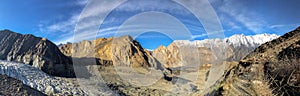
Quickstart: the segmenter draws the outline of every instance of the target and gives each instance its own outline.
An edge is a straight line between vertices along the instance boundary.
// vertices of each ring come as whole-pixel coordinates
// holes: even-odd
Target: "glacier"
[[[27,85],[35,89],[48,95],[83,95],[86,93],[78,87],[79,86],[75,84],[66,79],[59,77],[55,77],[51,76],[36,68],[26,64],[12,62],[0,60],[0,74],[9,76],[10,77],[17,79],[23,82],[23,84]]]

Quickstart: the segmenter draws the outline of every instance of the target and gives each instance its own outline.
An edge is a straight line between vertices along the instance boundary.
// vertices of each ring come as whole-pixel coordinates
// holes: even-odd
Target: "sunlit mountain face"
[[[34,0],[27,1],[7,0],[0,2],[0,95],[9,96],[38,95],[59,95],[124,96],[145,96],[168,95],[201,96],[211,95],[240,96],[256,95],[269,96],[278,95],[299,96],[300,76],[299,68],[300,38],[300,13],[295,9],[299,9],[299,0],[284,1],[280,0],[153,0]]]

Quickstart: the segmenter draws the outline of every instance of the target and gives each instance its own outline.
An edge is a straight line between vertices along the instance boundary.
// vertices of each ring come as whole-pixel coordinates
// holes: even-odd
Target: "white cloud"
[[[199,35],[193,35],[192,38],[194,39],[204,37],[208,35],[209,34],[201,34]]]
[[[40,24],[38,25],[40,33],[41,31],[44,36],[50,35],[54,36],[55,35],[58,40],[54,40],[54,43],[58,44],[63,43],[69,42],[73,41],[69,39],[65,40],[65,39],[73,36],[75,26],[77,22],[79,16],[78,14],[74,14],[73,16],[66,20],[51,24],[48,25],[44,24]]]
[[[192,13],[183,10],[184,6],[183,7],[179,4],[178,4],[175,2],[167,0],[139,0],[141,1],[136,1],[133,3],[126,3],[126,6],[119,6],[121,7],[117,9],[120,11],[125,11],[129,12],[134,11],[147,11],[151,10],[162,11],[166,11],[166,10],[170,11],[175,14],[187,15]]]
[[[78,15],[76,14],[74,15],[69,19],[65,21],[59,22],[51,25],[47,27],[46,26],[46,30],[50,31],[51,32],[59,32],[57,31],[65,32],[69,32],[73,30],[76,23],[78,19]]]
[[[113,34],[112,30],[115,30],[119,27],[113,26],[109,28],[103,29],[98,33],[99,26],[103,21],[104,19],[108,14],[113,9],[124,2],[126,1],[124,0],[112,0],[108,1],[104,0],[76,0],[76,4],[79,5],[86,5],[86,6],[81,14],[79,13],[74,13],[74,15],[67,20],[44,26],[45,25],[41,26],[40,31],[55,32],[62,32],[59,40],[56,40],[56,44],[60,43],[71,42],[77,42],[83,40],[89,40],[94,39],[96,38],[95,34],[101,35],[101,36]],[[150,9],[153,10],[169,10],[175,13],[175,14],[188,15],[187,12],[183,11],[180,6],[174,6],[170,5],[167,1],[163,0],[157,4],[152,3],[148,3],[153,1],[138,2],[133,4],[134,3],[129,3],[129,5],[125,8],[119,8],[119,11],[124,11],[149,10],[149,7],[145,8],[145,6],[151,6]],[[205,31],[210,31],[216,29],[215,27],[211,27],[217,25],[219,22],[213,20],[213,22],[209,20],[216,19],[215,13],[206,5],[205,8],[202,8],[202,13],[207,12],[204,14],[202,14],[199,19],[202,19],[202,24],[206,24],[207,29],[209,29]],[[196,6],[201,6],[206,4],[203,3],[186,1],[184,0],[177,0],[181,2],[185,2],[184,4],[188,6],[193,6],[196,4]],[[74,38],[74,26],[76,26],[75,33],[76,31],[76,35]],[[200,7],[197,9],[188,9],[191,10],[198,10]],[[193,27],[195,30],[199,30],[199,28],[195,28]],[[206,13],[208,12],[207,9],[211,13]],[[116,21],[109,21],[112,22],[118,22]],[[203,4],[201,5],[197,5],[198,4]],[[116,17],[117,21],[118,17]],[[127,30],[125,31],[129,31],[131,30]]]
[[[88,3],[89,0],[75,0],[75,4],[77,5],[84,6]]]
[[[270,28],[274,29],[275,28],[288,27],[298,27],[300,24],[300,23],[297,23],[293,24],[279,24],[270,26]]]
[[[154,38],[166,38],[166,36],[158,35],[149,35],[145,36],[143,35],[141,36],[136,37],[139,38],[151,38],[149,39]]]
[[[265,27],[269,25],[263,18],[254,12],[253,12],[249,10],[245,7],[243,7],[244,5],[238,2],[234,2],[234,0],[224,0],[224,2],[219,6],[218,6],[217,10],[221,15],[223,14],[227,15],[222,18],[225,22],[229,22],[229,24],[233,27],[238,28],[240,27],[236,26],[241,24],[235,24],[238,22],[240,23],[249,30],[250,30],[256,33],[260,33],[265,31]],[[228,19],[229,20],[224,20],[224,19]],[[234,21],[235,19],[235,22],[231,22]]]
[[[64,38],[57,41],[54,41],[54,43],[58,45],[61,44],[65,44],[69,42],[73,42],[74,40],[74,38],[70,37],[68,38]]]

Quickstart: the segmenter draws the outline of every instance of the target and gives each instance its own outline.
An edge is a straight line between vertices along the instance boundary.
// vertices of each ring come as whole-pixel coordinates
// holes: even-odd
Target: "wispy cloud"
[[[64,20],[55,21],[55,23],[45,23],[43,22],[38,25],[38,30],[41,35],[42,33],[42,36],[54,35],[55,34],[56,39],[52,41],[54,41],[54,43],[58,44],[70,42],[73,42],[74,30],[80,16],[80,13],[81,9],[80,9],[77,11],[69,14],[72,16],[68,17]],[[75,0],[75,2],[71,2],[70,5],[73,6],[85,6],[88,2],[88,0]],[[52,22],[54,22],[53,20]]]
[[[158,38],[166,38],[166,36],[158,35],[150,35],[146,36],[142,35],[143,36],[139,36],[136,38],[144,38],[142,39],[148,38],[146,39],[151,38],[151,39]]]
[[[254,12],[253,12],[245,7],[242,6],[244,6],[243,4],[239,2],[235,2],[234,0],[224,0],[223,2],[217,9],[221,15],[224,14],[225,14],[225,18],[224,17],[222,18],[224,21],[229,21],[228,25],[235,28],[240,28],[238,27],[242,24],[245,27],[253,32],[258,33],[264,32],[265,27],[269,25],[263,18]],[[229,19],[230,20],[224,20],[225,19]],[[241,23],[240,24],[236,24],[239,23]],[[238,26],[236,25],[240,25]],[[236,22],[233,22],[234,21]]]
[[[296,27],[300,25],[300,23],[295,23],[293,24],[279,24],[270,26],[270,28],[273,28],[271,29],[275,28],[288,27]]]
[[[73,36],[75,26],[78,20],[79,15],[78,14],[74,14],[73,16],[66,20],[51,24],[46,25],[44,24],[40,24],[39,26],[39,30],[41,33],[42,31],[44,35],[51,34],[55,34],[58,39],[53,41],[57,44],[69,42],[72,42],[67,40],[71,40],[69,39],[66,40],[66,38],[69,38]]]
[[[89,0],[75,0],[75,4],[77,5],[84,6],[88,3]]]
[[[113,32],[119,27],[117,26],[112,26],[99,30],[99,26],[110,12],[115,8],[123,3],[125,5],[120,6],[116,11],[124,12],[147,11],[152,10],[156,10],[168,11],[174,14],[181,15],[179,16],[191,15],[191,13],[186,11],[181,8],[185,8],[180,5],[181,4],[175,6],[170,4],[169,0],[157,0],[160,2],[156,2],[149,0],[134,0],[134,3],[125,3],[125,0],[112,0],[108,2],[101,0],[91,0],[87,1],[87,0],[82,1],[80,0],[76,0],[76,5],[86,5],[82,13],[74,13],[74,15],[67,20],[60,21],[56,23],[47,25],[41,26],[40,31],[53,32],[60,32],[64,35],[61,35],[61,39],[55,40],[56,44],[60,43],[71,42],[77,42],[83,40],[90,40],[96,38],[95,34],[99,33],[98,36],[102,36],[114,34]],[[211,15],[207,15],[202,14],[200,19],[204,19],[203,22],[210,25],[207,26],[215,26],[217,22],[212,23],[207,21],[213,17]],[[190,23],[190,29],[197,31],[203,31],[205,30],[199,27],[187,20],[186,22]],[[117,20],[122,19],[122,16],[119,16],[112,20],[105,23],[110,23],[121,22]],[[197,3],[183,0],[180,1],[185,3],[187,5],[194,5]],[[202,8],[203,12],[207,12],[208,8],[204,9]],[[179,31],[173,27],[169,25],[174,31]],[[193,37],[200,37],[200,35],[196,35]],[[74,32],[74,26],[76,26],[75,33]],[[130,32],[132,30],[125,30]],[[196,4],[202,4],[201,2]],[[194,8],[189,10],[195,10]],[[212,27],[208,29],[213,29]],[[76,34],[76,37],[73,35]]]
[[[40,30],[45,30],[51,32],[62,32],[67,33],[73,30],[74,30],[74,26],[75,26],[78,19],[78,14],[73,15],[72,17],[65,21],[63,21],[56,23],[46,26],[46,28]]]
[[[202,38],[206,36],[208,36],[208,34],[202,34],[200,35],[193,35],[192,38],[194,39],[198,38]]]
[[[270,26],[270,29],[274,32],[279,35],[281,35],[285,34],[285,33],[293,30],[298,27],[299,27],[300,23],[295,23],[293,24],[278,24]]]

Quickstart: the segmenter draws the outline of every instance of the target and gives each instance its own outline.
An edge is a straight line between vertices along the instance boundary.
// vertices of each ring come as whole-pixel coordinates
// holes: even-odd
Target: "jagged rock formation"
[[[161,46],[155,50],[154,50],[152,55],[162,64],[163,64],[165,68],[168,68],[186,66],[192,64],[212,64],[210,63],[214,60],[212,52],[208,48],[202,47],[186,46],[178,46],[174,43],[173,43],[168,46],[169,47]],[[188,50],[190,51],[185,51]],[[197,53],[199,54],[194,54]]]
[[[70,77],[75,75],[72,72],[71,60],[60,52],[56,45],[51,42],[45,38],[41,38],[33,36],[28,34],[24,35],[20,34],[7,30],[3,30],[1,31],[0,32],[0,59],[5,60],[18,62],[31,65],[39,69],[40,69],[49,74],[57,76],[63,76]]]
[[[238,65],[231,70],[226,76],[226,82],[222,88],[223,94],[228,95],[290,95],[295,96],[300,95],[300,59],[299,55],[300,49],[300,26],[297,29],[282,36],[272,41],[266,43],[257,48],[253,52],[248,55],[242,60],[240,61]]]
[[[44,96],[46,95],[42,93],[29,87],[30,86],[25,85],[20,81],[13,78],[9,77],[5,75],[1,75],[0,73],[0,95],[11,95],[15,96],[28,95],[40,96]]]
[[[251,52],[260,45],[268,41],[269,41],[279,37],[278,36],[273,34],[260,34],[258,35],[251,36],[239,35],[234,35],[228,38],[222,39],[224,40],[218,39],[209,39],[192,41],[184,40],[176,40],[171,44],[167,47],[161,46],[157,49],[153,51],[153,56],[159,61],[166,66],[177,67],[180,65],[188,65],[186,64],[182,64],[183,58],[181,57],[187,58],[184,60],[189,61],[194,61],[190,58],[199,57],[200,60],[198,62],[200,62],[204,64],[211,64],[215,61],[219,59],[228,59],[225,61],[239,61],[249,53]],[[224,51],[225,53],[224,57],[220,57],[220,53]],[[196,62],[190,62],[187,64],[193,64],[198,63]],[[185,51],[188,50],[190,51]],[[199,54],[194,54],[197,53]]]
[[[123,37],[113,38],[101,38],[91,41],[83,41],[78,43],[62,45],[60,49],[65,55],[75,57],[81,58],[82,57],[92,57],[100,59],[100,63],[106,65],[112,64],[117,65],[125,65],[135,67],[145,67],[143,68],[152,67],[156,67],[157,63],[155,59],[151,56],[150,52],[142,48],[140,44],[131,37],[129,36],[121,36]]]

